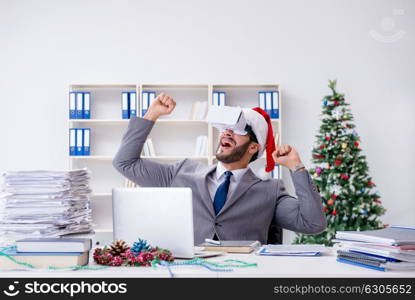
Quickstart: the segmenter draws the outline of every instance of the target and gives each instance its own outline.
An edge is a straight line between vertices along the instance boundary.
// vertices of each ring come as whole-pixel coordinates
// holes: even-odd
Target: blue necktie
[[[223,183],[219,185],[215,194],[214,198],[213,207],[214,205],[215,214],[217,215],[225,204],[229,188],[231,175],[233,175],[231,171],[228,171],[224,172],[225,179]]]

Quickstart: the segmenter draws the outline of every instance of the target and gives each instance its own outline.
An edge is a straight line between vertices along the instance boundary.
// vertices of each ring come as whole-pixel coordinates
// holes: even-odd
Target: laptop
[[[175,258],[183,258],[206,257],[220,255],[220,252],[203,251],[194,247],[193,213],[192,196],[192,192],[190,188],[143,188],[113,188],[112,193],[113,217],[113,232],[114,240],[122,239],[131,245],[140,238],[146,240],[151,246],[156,246],[170,250]]]

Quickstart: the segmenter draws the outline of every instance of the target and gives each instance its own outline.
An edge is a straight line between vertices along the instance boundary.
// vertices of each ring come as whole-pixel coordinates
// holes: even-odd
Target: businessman
[[[320,196],[301,160],[296,150],[288,145],[276,146],[272,136],[272,129],[269,117],[265,112],[258,108],[242,110],[246,121],[245,128],[222,128],[218,141],[217,164],[212,166],[186,159],[174,164],[165,164],[141,158],[140,154],[144,144],[155,123],[160,116],[169,114],[175,109],[176,103],[173,98],[165,94],[160,94],[151,105],[143,118],[132,117],[122,139],[120,147],[113,161],[113,166],[124,176],[143,187],[190,187],[192,191],[194,222],[194,236],[195,244],[201,244],[205,238],[224,240],[258,240],[262,243],[267,243],[268,231],[273,218],[277,226],[301,233],[314,234],[322,232],[326,227],[326,218],[323,210]],[[266,149],[266,171],[271,171],[275,163],[289,169],[298,198],[288,195],[282,180],[258,178],[247,165],[262,155]]]

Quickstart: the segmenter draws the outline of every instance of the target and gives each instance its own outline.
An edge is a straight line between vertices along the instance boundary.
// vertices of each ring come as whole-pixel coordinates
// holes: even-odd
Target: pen
[[[221,242],[219,241],[206,238],[205,241],[207,243],[217,245],[221,245]]]

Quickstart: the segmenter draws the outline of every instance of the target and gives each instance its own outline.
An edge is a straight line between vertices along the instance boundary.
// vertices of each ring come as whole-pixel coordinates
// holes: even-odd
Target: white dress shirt
[[[214,201],[215,194],[219,185],[223,183],[225,179],[224,172],[228,171],[220,161],[217,165],[216,171],[211,173],[207,178],[207,185],[208,189],[212,202]],[[243,169],[231,170],[233,175],[230,178],[230,184],[228,192],[227,199],[229,199],[233,192],[234,192],[242,177],[248,169],[248,167]]]

